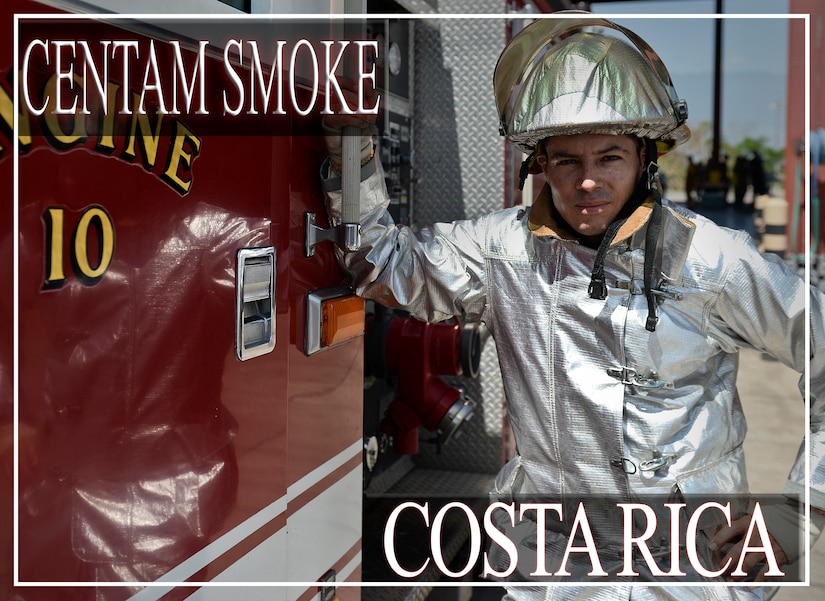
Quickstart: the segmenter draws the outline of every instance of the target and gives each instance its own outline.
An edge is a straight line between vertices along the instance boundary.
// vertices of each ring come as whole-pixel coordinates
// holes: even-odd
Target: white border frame
[[[194,582],[190,581],[174,582],[23,582],[19,580],[19,458],[18,454],[19,418],[19,186],[19,146],[18,142],[19,120],[19,24],[21,20],[93,20],[116,21],[122,19],[147,20],[146,14],[36,14],[14,14],[13,51],[13,127],[11,143],[13,147],[13,217],[14,239],[13,254],[14,376],[13,391],[14,439],[13,528],[14,560],[13,571],[15,587],[121,587],[125,586],[162,587],[318,587],[320,582]],[[581,18],[582,14],[423,14],[364,14],[358,15],[336,14],[162,14],[148,20],[252,20],[281,18],[293,20],[362,19],[374,20],[393,19],[440,20],[462,19],[497,20],[558,18]],[[626,20],[635,19],[768,19],[805,20],[805,137],[804,142],[805,182],[810,182],[810,83],[810,14],[804,14],[616,14],[592,14],[594,19]],[[805,373],[805,494],[806,512],[805,541],[810,539],[810,372],[809,363]],[[426,586],[437,587],[473,586],[478,587],[528,587],[543,586],[541,582],[519,583],[450,581],[446,582],[428,582]],[[716,583],[650,582],[643,585],[653,587],[753,587],[754,583]],[[335,587],[408,587],[417,585],[416,581],[402,582],[336,582]],[[810,219],[805,219],[805,283],[810,286]],[[766,583],[770,586],[791,587],[810,586],[810,551],[805,556],[804,581],[789,583]],[[621,582],[587,583],[577,582],[545,583],[554,586],[582,586],[587,587],[626,586]],[[810,357],[810,328],[806,328],[805,343],[806,357]],[[805,184],[805,207],[810,205],[810,186]],[[810,296],[806,296],[805,313],[810,321]]]

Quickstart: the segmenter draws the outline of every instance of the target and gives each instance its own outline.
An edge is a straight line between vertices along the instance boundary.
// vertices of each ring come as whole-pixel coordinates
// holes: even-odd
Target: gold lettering
[[[115,131],[115,119],[116,113],[115,109],[117,92],[120,87],[118,84],[107,82],[107,109],[104,111],[99,111],[102,113],[99,121],[100,125],[100,130],[97,145],[96,147],[98,151],[108,154],[114,153],[115,147],[114,137]]]
[[[96,283],[109,267],[114,253],[114,228],[110,217],[101,207],[92,207],[84,212],[79,221],[74,233],[74,249],[73,258],[79,279],[88,285]],[[97,267],[92,267],[89,260],[87,242],[89,230],[93,220],[97,221],[97,231],[99,246],[99,262]]]
[[[0,117],[6,124],[8,131],[13,130],[13,103],[10,96],[4,87],[0,86]],[[0,155],[1,157],[5,147],[0,142]]]
[[[56,97],[57,75],[52,75],[46,85],[46,92],[49,102],[43,116],[47,130],[46,135],[51,138],[57,148],[65,149],[85,141],[88,137],[85,124],[85,116],[76,114],[63,115],[71,124],[71,134],[64,130],[61,124],[61,117],[56,112],[56,101],[52,99]],[[74,78],[82,87],[83,83],[76,74]]]
[[[175,136],[172,141],[166,168],[162,176],[163,179],[182,194],[186,194],[190,189],[192,182],[192,178],[183,179],[178,172],[182,165],[184,173],[188,173],[191,167],[191,163],[200,151],[201,141],[195,134],[179,121],[175,121]],[[192,150],[186,150],[187,146]]]
[[[27,151],[33,142],[30,134],[29,113],[23,108],[25,104],[20,102],[21,111],[18,118],[18,141],[21,152]],[[0,118],[6,125],[9,132],[13,131],[13,117],[14,105],[11,96],[3,86],[0,86]],[[0,144],[0,156],[5,149],[2,144]]]
[[[57,288],[63,285],[65,278],[63,266],[63,220],[64,212],[63,208],[57,207],[50,207],[46,212],[43,217],[46,224],[47,236],[46,235],[47,246],[45,255],[46,259],[46,270],[47,274],[43,288]]]
[[[147,114],[137,114],[141,99],[139,95],[133,93],[133,109],[129,135],[127,139],[127,145],[123,152],[124,157],[132,159],[136,156],[135,149],[135,140],[140,138],[144,166],[148,172],[152,169],[156,161],[160,138],[161,127],[164,116],[158,112],[154,130]],[[141,133],[137,135],[138,128]]]

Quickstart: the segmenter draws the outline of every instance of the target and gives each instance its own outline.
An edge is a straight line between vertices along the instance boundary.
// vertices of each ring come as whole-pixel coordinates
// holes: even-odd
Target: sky
[[[784,146],[788,50],[789,0],[724,0],[724,14],[740,16],[723,19],[722,135],[727,142],[735,144],[745,137],[765,137],[774,148]],[[667,66],[679,95],[688,101],[689,113],[688,123],[693,125],[713,119],[713,70],[714,60],[715,0],[652,0],[644,1],[592,2],[591,11],[606,16],[615,16],[614,20],[639,34],[661,57]],[[619,18],[619,15],[709,15],[704,18]],[[741,15],[757,15],[761,18],[746,18]]]

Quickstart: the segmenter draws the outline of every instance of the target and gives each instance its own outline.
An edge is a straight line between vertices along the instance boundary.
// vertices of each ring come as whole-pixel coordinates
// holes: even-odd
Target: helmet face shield
[[[677,97],[666,68],[654,51],[632,32],[603,19],[539,19],[515,37],[502,53],[497,64],[494,79],[496,100],[503,132],[511,142],[529,154],[542,139],[553,136],[585,133],[626,134],[657,140],[662,151],[685,141],[691,135],[686,124],[686,104]]]

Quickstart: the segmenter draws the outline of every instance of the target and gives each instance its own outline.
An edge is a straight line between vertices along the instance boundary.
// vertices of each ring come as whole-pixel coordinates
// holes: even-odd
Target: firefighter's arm
[[[807,455],[805,441],[801,444],[785,488],[785,493],[790,497],[804,500],[807,487],[810,493],[811,547],[825,526],[825,296],[817,289],[810,287],[809,297],[810,317],[808,324],[810,356],[808,364],[807,381],[809,385],[810,423]],[[805,393],[806,375],[804,371],[800,381],[800,389]],[[804,328],[798,328],[798,335],[804,339]],[[810,472],[805,468],[808,462]],[[799,511],[804,510],[800,504]]]
[[[799,388],[803,397],[808,383],[810,428],[807,436],[808,447],[802,440],[783,492],[789,501],[785,504],[770,507],[765,517],[769,531],[791,562],[800,557],[801,552],[815,543],[825,525],[825,294],[805,284],[782,260],[770,255],[762,255],[749,245],[735,252],[740,258],[730,270],[717,306],[729,335],[735,344],[747,344],[770,355],[800,373]],[[805,502],[806,492],[810,492],[810,539],[803,540]]]
[[[764,510],[765,519],[774,547],[779,546],[787,557],[788,563],[794,563],[813,547],[825,528],[825,299],[821,292],[811,286],[809,294],[810,318],[808,322],[810,349],[807,373],[809,386],[810,422],[807,455],[805,440],[801,444],[784,489],[787,500],[784,504],[766,506]],[[805,322],[791,326],[789,330],[800,345],[804,342]],[[806,378],[806,366],[802,365],[799,389],[805,394]],[[810,505],[807,512],[804,504],[807,489],[810,495]],[[806,535],[806,513],[809,517]],[[810,470],[806,469],[807,462]]]
[[[396,225],[387,209],[389,202],[382,169],[376,157],[361,168],[360,204],[361,246],[355,251],[336,250],[338,261],[349,274],[352,285],[358,294],[389,307],[403,309],[419,319],[432,322],[444,320],[457,315],[469,320],[480,320],[486,308],[486,268],[484,248],[487,218],[476,221],[461,221],[426,226],[415,232],[409,227]],[[326,196],[330,224],[337,227],[341,222],[341,178],[330,172],[326,161],[322,169],[322,183]]]
[[[811,506],[825,511],[825,294],[806,283],[781,259],[769,254],[761,255],[743,233],[744,241],[739,246],[722,249],[732,258],[714,310],[721,320],[711,316],[712,331],[735,347],[748,346],[766,353],[801,374],[799,381],[800,396],[804,399],[808,382],[810,428],[808,434],[808,452],[803,439],[785,487],[785,492],[790,498],[803,499],[809,487]],[[809,461],[810,473],[805,469]]]
[[[338,261],[349,273],[352,285],[358,294],[390,307],[403,309],[421,320],[440,321],[457,315],[470,320],[480,320],[486,306],[484,243],[486,219],[432,225],[415,232],[409,227],[397,226],[387,209],[390,202],[381,165],[374,153],[367,123],[363,124],[359,200],[361,235],[360,249],[353,251],[336,250]],[[335,141],[336,133],[327,129],[326,143],[331,156],[321,167],[321,179],[327,202],[327,210],[331,227],[342,224],[342,179],[334,167],[334,154],[340,150]],[[341,119],[328,119],[325,127],[341,124]]]
[[[812,290],[810,332],[810,420],[809,443],[810,480],[806,470],[805,441],[801,445],[784,490],[785,503],[763,504],[761,508],[775,558],[780,566],[796,562],[814,546],[825,528],[825,494],[823,488],[825,468],[825,396],[822,389],[825,382],[825,340],[823,333],[822,295]],[[743,545],[742,537],[750,525],[751,515],[745,515],[734,520],[731,526],[723,528],[716,532],[711,542],[716,548],[723,548],[727,544],[731,547],[720,560],[720,565],[732,558],[737,561]],[[749,575],[748,579],[763,580],[771,565],[765,561],[764,553],[750,553],[742,566]],[[807,511],[804,503],[806,487],[810,487],[811,504]],[[805,376],[804,372],[799,387],[804,390]],[[802,330],[791,327],[790,331],[795,331],[802,335]],[[806,524],[806,513],[810,520]]]
[[[810,517],[808,540],[801,535],[802,542],[793,548],[793,538],[787,535],[783,541],[783,533],[790,533],[790,522],[796,517],[798,523],[804,526],[804,520],[797,517],[805,512],[805,506],[792,500],[772,511],[785,512],[786,516],[766,515],[766,519],[773,519],[780,527],[772,530],[792,561],[798,559],[803,552],[814,545],[825,527],[825,298],[818,290],[810,288],[810,320],[809,324],[810,352],[807,379],[809,386],[810,424],[807,455],[805,441],[801,445],[785,487],[785,494],[791,499],[805,500],[806,487],[809,491],[811,504],[808,513]],[[800,388],[804,393],[806,379],[804,372],[800,382]],[[781,527],[784,519],[785,528]],[[810,472],[806,467],[808,462]]]
[[[374,154],[374,148],[372,136],[375,130],[375,122],[377,115],[370,113],[349,113],[341,110],[340,98],[335,94],[330,98],[331,108],[331,114],[325,116],[322,122],[322,127],[329,158],[329,167],[334,175],[340,175],[342,171],[343,131],[348,127],[351,135],[360,132],[360,151],[361,167],[365,166]],[[355,90],[356,84],[351,79],[341,77],[342,91],[348,104],[353,106],[358,104],[358,96]],[[375,104],[375,92],[371,87],[364,90],[367,103]]]

